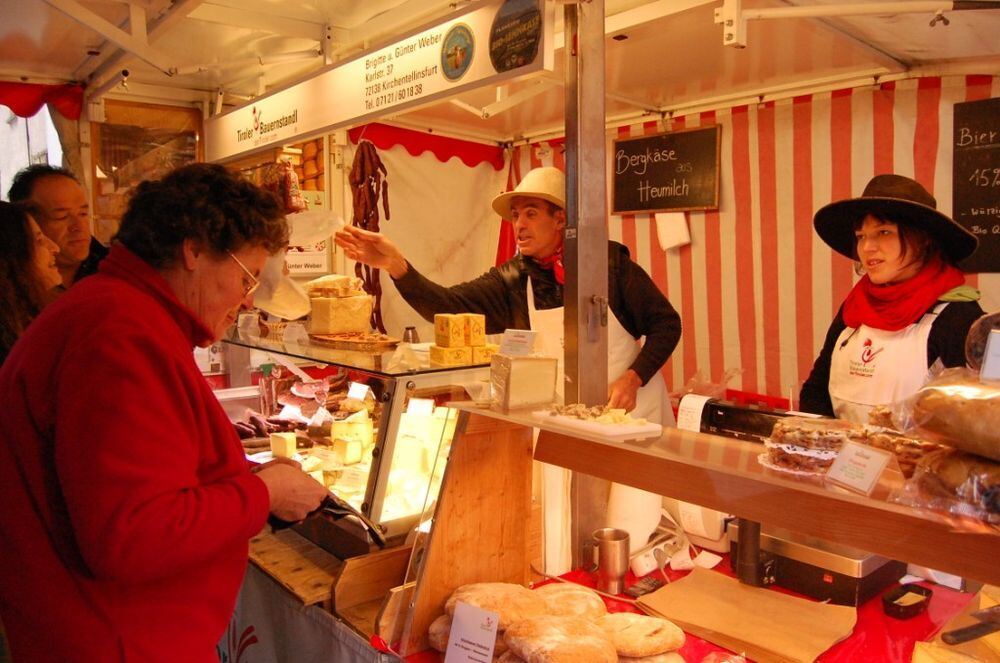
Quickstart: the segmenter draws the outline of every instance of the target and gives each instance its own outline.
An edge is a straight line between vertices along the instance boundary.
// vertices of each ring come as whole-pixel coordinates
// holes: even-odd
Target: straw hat
[[[511,205],[512,199],[516,197],[533,197],[542,199],[557,205],[560,209],[565,209],[565,174],[556,167],[541,167],[530,170],[513,191],[503,193],[494,198],[492,202],[493,209],[504,219],[512,218]]]
[[[971,255],[979,245],[976,236],[938,210],[935,198],[919,183],[909,178],[893,174],[882,174],[874,177],[865,188],[862,197],[834,202],[820,209],[814,216],[814,227],[820,238],[834,250],[852,259],[857,259],[854,224],[869,214],[924,230],[936,241],[943,253],[956,262]]]

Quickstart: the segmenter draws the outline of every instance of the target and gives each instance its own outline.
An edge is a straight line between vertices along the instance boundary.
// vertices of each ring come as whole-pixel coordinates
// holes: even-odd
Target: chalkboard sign
[[[701,210],[718,208],[720,141],[721,125],[714,125],[615,141],[613,152],[613,213]]]
[[[978,236],[979,246],[976,252],[960,264],[967,272],[1000,272],[1000,97],[980,101],[961,103],[954,105],[953,174],[953,219]]]

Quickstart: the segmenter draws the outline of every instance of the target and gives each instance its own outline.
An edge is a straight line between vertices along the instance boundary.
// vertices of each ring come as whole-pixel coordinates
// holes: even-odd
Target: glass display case
[[[425,344],[402,344],[396,347],[353,349],[316,344],[305,335],[283,334],[280,339],[235,334],[224,342],[230,389],[215,392],[231,417],[245,432],[244,447],[252,460],[267,461],[272,454],[265,433],[279,430],[295,434],[295,459],[303,463],[303,469],[378,525],[388,539],[400,541],[418,524],[421,514],[432,510],[443,476],[458,414],[445,403],[480,399],[489,390],[489,365],[439,366],[430,364]],[[299,532],[341,558],[369,551],[361,528],[353,532],[351,522],[339,522],[335,533],[318,519],[310,519],[307,526],[297,526]],[[357,534],[354,543],[342,531]]]

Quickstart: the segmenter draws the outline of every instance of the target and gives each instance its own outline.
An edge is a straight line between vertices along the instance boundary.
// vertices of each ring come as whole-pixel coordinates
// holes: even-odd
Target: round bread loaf
[[[989,522],[1000,523],[1000,463],[970,454],[952,450],[943,450],[930,454],[921,460],[917,470],[920,488],[930,497],[939,496],[949,498],[971,505]]]
[[[533,591],[519,585],[508,583],[473,583],[456,589],[446,603],[446,612],[453,616],[456,603],[460,601],[488,611],[497,613],[499,617],[498,630],[506,630],[512,623],[545,614],[545,601]]]
[[[615,648],[596,624],[579,617],[546,615],[516,622],[505,631],[504,639],[510,651],[528,663],[579,663],[585,661],[589,663],[615,663],[618,659]]]
[[[593,591],[586,587],[571,583],[556,582],[536,588],[535,593],[541,596],[545,602],[547,614],[554,615],[579,616],[594,622],[607,613],[607,609],[602,599]]]
[[[428,629],[428,641],[431,647],[437,651],[442,652],[446,651],[452,623],[452,618],[447,614],[442,614],[431,623]]]
[[[1000,461],[1000,388],[980,381],[974,375],[965,373],[963,378],[956,377],[947,384],[935,384],[926,386],[919,391],[913,406],[913,417],[920,429],[933,434],[937,442],[972,453]]]
[[[526,663],[525,660],[519,657],[511,651],[509,650],[496,659],[497,663]]]
[[[685,663],[685,659],[679,654],[675,652],[664,653],[645,657],[619,657],[619,663]]]
[[[684,644],[685,636],[682,630],[670,621],[664,619],[631,613],[613,613],[600,618],[597,623],[605,632],[619,655],[630,657],[646,657],[675,650]]]

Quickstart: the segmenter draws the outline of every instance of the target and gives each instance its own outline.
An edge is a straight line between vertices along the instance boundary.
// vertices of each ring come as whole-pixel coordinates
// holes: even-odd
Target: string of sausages
[[[353,210],[352,225],[373,232],[379,232],[380,220],[378,206],[380,197],[386,221],[390,220],[388,193],[387,171],[371,141],[361,140],[358,146],[349,176],[349,182],[353,196]],[[371,320],[372,327],[382,333],[387,333],[382,319],[381,304],[382,293],[378,269],[355,263],[355,275],[362,279],[364,291],[375,297]]]

